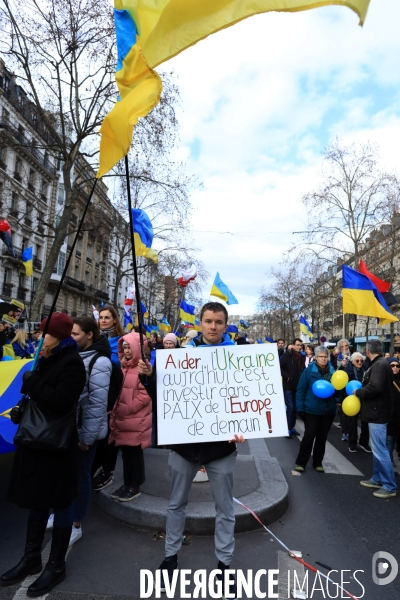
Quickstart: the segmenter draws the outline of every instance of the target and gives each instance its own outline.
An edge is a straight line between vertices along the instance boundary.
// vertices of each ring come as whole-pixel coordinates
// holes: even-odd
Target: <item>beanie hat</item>
[[[165,341],[169,341],[174,343],[175,347],[177,346],[177,342],[178,342],[176,335],[173,333],[168,333],[163,339],[163,344]]]
[[[395,357],[390,357],[386,359],[389,364],[389,365],[393,363],[400,364],[399,360]]]
[[[67,314],[55,312],[51,316],[50,322],[47,331],[48,334],[56,338],[61,341],[70,337],[73,328],[74,322]],[[48,319],[47,317],[41,322],[40,329],[43,332]]]

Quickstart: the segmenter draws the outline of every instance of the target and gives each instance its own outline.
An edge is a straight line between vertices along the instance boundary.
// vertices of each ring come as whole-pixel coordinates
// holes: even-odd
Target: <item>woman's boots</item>
[[[65,580],[66,574],[65,559],[70,539],[72,529],[72,525],[67,527],[60,527],[54,526],[52,533],[52,544],[49,559],[42,574],[38,578],[38,579],[27,588],[27,597],[38,597],[46,594],[58,584]]]
[[[27,527],[26,542],[24,554],[21,560],[16,566],[5,573],[0,578],[0,585],[5,586],[10,586],[23,580],[29,575],[40,573],[42,569],[41,551],[47,522],[47,516],[44,518],[36,518],[29,515]]]
[[[47,523],[47,515],[43,518],[37,518],[29,516],[28,521],[25,550],[23,557],[17,565],[5,573],[0,578],[0,586],[9,586],[18,583],[30,575],[37,574],[42,571],[41,551]],[[53,527],[51,549],[49,559],[43,571],[36,581],[30,585],[27,591],[27,596],[32,597],[37,597],[46,594],[58,584],[66,578],[65,558],[68,548],[72,529],[72,525],[67,527]]]

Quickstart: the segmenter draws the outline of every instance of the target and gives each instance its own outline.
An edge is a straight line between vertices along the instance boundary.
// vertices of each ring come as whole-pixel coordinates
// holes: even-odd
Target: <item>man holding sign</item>
[[[166,557],[159,568],[168,572],[168,578],[171,583],[174,570],[178,568],[177,553],[181,548],[186,516],[186,508],[193,479],[201,465],[205,465],[215,500],[216,514],[215,539],[215,552],[219,561],[218,567],[222,572],[228,568],[232,560],[235,543],[234,536],[235,518],[233,506],[233,475],[236,458],[236,442],[241,444],[245,441],[242,435],[235,434],[231,440],[184,443],[172,446],[169,461],[171,480],[171,494],[167,513],[166,536]],[[200,327],[201,333],[194,341],[195,347],[226,346],[235,346],[226,332],[228,317],[227,309],[220,302],[209,302],[202,307],[200,318]],[[138,372],[154,380],[155,373],[149,362],[139,361]],[[183,351],[174,351],[171,356],[183,358]],[[165,591],[165,583],[162,577],[161,591]],[[230,584],[230,593],[234,592],[234,584]],[[149,393],[153,386],[149,383]]]

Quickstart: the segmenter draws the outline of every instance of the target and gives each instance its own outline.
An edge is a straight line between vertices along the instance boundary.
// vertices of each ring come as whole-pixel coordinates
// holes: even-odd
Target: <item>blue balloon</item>
[[[325,380],[319,380],[314,382],[312,386],[312,390],[315,395],[319,398],[323,398],[323,399],[327,398],[331,396],[335,393],[335,389],[331,383]]]
[[[362,383],[357,380],[353,380],[348,383],[345,388],[347,395],[353,395],[353,392],[356,390],[361,388],[362,387]]]

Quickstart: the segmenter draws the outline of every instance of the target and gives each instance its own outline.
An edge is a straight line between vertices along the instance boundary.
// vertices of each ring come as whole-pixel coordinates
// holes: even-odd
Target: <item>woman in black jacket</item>
[[[387,430],[386,445],[388,449],[393,467],[395,466],[393,455],[396,440],[397,440],[400,435],[400,361],[394,357],[387,360],[392,370],[393,376],[393,384],[394,388],[393,399],[394,400],[392,414],[387,426]]]
[[[65,558],[72,530],[72,500],[77,496],[76,481],[76,457],[78,438],[74,429],[68,449],[62,452],[35,449],[20,445],[17,446],[7,500],[13,501],[21,507],[30,509],[28,520],[25,549],[24,555],[18,564],[1,576],[0,583],[4,586],[12,585],[22,580],[28,575],[40,573],[42,569],[41,550],[50,508],[54,508],[55,515],[50,556],[43,572],[37,580],[28,587],[27,595],[31,597],[43,596],[66,577]],[[26,373],[21,391],[40,407],[43,412],[63,416],[71,412],[77,403],[86,381],[85,369],[75,341],[71,336],[73,321],[64,313],[53,313],[43,344],[43,352],[35,371]],[[43,332],[47,319],[40,324]]]

